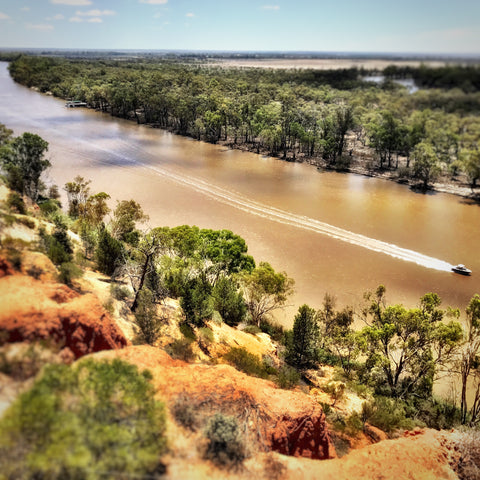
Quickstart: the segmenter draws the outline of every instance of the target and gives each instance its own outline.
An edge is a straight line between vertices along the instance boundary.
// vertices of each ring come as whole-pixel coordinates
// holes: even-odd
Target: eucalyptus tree
[[[441,368],[451,365],[457,353],[462,340],[462,328],[458,322],[451,320],[447,323],[443,321],[447,311],[440,309],[441,299],[436,293],[428,293],[422,297],[418,308],[408,309],[401,305],[385,306],[384,298],[385,288],[381,285],[374,295],[367,296],[369,303],[363,312],[367,325],[361,332],[363,339],[363,349],[366,356],[366,366],[368,370],[376,369],[380,376],[376,379],[376,390],[388,395],[406,399],[411,395],[426,397],[431,395],[433,383]]]
[[[4,145],[0,151],[0,160],[3,168],[7,175],[7,179],[9,187],[23,195],[27,195],[32,201],[36,202],[42,187],[41,176],[51,165],[49,160],[44,157],[48,149],[48,142],[44,140],[38,135],[27,132],[7,142],[9,137],[8,130],[3,130],[3,138]]]
[[[425,142],[421,142],[414,148],[412,156],[414,160],[413,167],[413,176],[422,181],[424,190],[428,187],[428,184],[437,178],[441,171],[436,154],[435,154],[433,146],[429,143]]]
[[[274,311],[284,307],[288,298],[293,292],[294,280],[288,276],[285,272],[276,272],[268,262],[261,262],[257,267],[250,272],[241,272],[238,277],[245,299],[248,311],[250,314],[253,322],[259,326],[261,321],[269,314]]]
[[[466,310],[466,323],[467,329],[465,333],[465,344],[460,356],[459,366],[461,381],[461,400],[460,407],[461,411],[462,423],[467,423],[468,415],[470,412],[470,423],[477,424],[480,419],[480,296],[477,294],[472,297]],[[473,397],[473,403],[470,409],[468,407],[468,401],[467,390],[469,383],[472,383]]]

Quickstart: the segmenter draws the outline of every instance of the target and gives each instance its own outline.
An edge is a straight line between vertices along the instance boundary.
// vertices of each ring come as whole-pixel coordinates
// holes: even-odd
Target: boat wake
[[[308,217],[295,214],[256,202],[241,195],[211,184],[200,179],[178,174],[158,167],[143,165],[147,168],[162,176],[200,192],[211,198],[249,213],[280,223],[315,232],[339,240],[402,260],[415,263],[424,267],[442,271],[451,271],[452,265],[447,262],[407,249],[379,240],[370,238]]]
[[[450,272],[453,266],[449,263],[400,246],[364,236],[329,224],[318,220],[279,209],[254,201],[239,194],[194,177],[183,174],[176,173],[164,167],[150,165],[117,152],[105,149],[98,145],[89,144],[117,158],[116,161],[109,162],[104,156],[102,163],[114,164],[121,167],[122,166],[135,164],[149,170],[157,175],[189,188],[217,201],[251,214],[287,225],[292,226],[317,233],[376,252],[388,255],[401,260],[415,263],[426,268]],[[121,163],[119,166],[117,161],[121,159]]]

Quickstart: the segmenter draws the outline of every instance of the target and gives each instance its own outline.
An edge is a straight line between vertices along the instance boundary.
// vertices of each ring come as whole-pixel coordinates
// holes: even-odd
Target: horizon
[[[7,53],[21,53],[45,55],[59,53],[66,55],[71,54],[92,54],[96,53],[109,54],[144,54],[164,56],[172,55],[177,56],[183,55],[202,56],[209,58],[229,59],[233,60],[246,58],[253,60],[272,59],[272,58],[297,60],[304,59],[320,60],[324,59],[351,60],[371,60],[388,59],[394,61],[419,61],[423,60],[430,61],[440,60],[447,61],[463,60],[476,62],[480,60],[480,53],[461,53],[457,54],[453,53],[403,52],[359,51],[309,51],[287,50],[258,50],[182,49],[116,48],[85,48],[47,47],[0,47],[0,52]]]
[[[469,0],[460,0],[454,4],[446,0],[406,0],[400,4],[385,5],[377,0],[366,0],[360,4],[352,0],[345,0],[341,8],[320,1],[298,0],[293,4],[286,0],[273,1],[245,0],[240,4],[215,0],[62,0],[0,0],[0,49],[37,49],[139,51],[235,52],[332,53],[337,55],[377,53],[383,55],[480,57],[480,3]]]

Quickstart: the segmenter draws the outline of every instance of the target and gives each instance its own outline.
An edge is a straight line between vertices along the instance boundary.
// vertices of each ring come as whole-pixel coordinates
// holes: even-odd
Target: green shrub
[[[279,369],[276,383],[280,388],[285,389],[291,389],[297,386],[299,382],[301,377],[300,372],[293,367],[286,365]]]
[[[15,224],[16,220],[17,222],[17,218],[15,215],[7,214],[3,214],[2,217],[4,223],[6,227],[10,227]]]
[[[57,227],[52,235],[46,233],[44,229],[40,229],[39,235],[46,254],[55,265],[62,265],[60,264],[71,262],[73,249],[70,242],[66,229],[61,227]]]
[[[213,300],[211,296],[211,286],[206,282],[199,279],[190,280],[185,287],[180,301],[180,305],[184,311],[186,322],[193,326],[200,327],[204,326],[206,320],[212,316],[213,310]]]
[[[104,227],[100,230],[97,247],[95,251],[95,259],[98,270],[107,275],[112,275],[114,272],[116,267],[120,264],[124,249],[123,244],[111,236],[109,232]]]
[[[212,343],[214,342],[214,334],[212,330],[210,328],[206,327],[203,327],[199,329],[199,334],[203,341],[204,341],[211,344]]]
[[[107,478],[126,479],[135,476],[152,476],[164,471],[161,456],[166,450],[164,405],[155,400],[149,372],[139,372],[136,366],[119,360],[107,361],[96,361],[89,359],[72,366],[60,365],[49,365],[30,390],[20,395],[6,412],[0,423],[0,453],[2,460],[2,479],[41,478],[54,480]],[[105,478],[103,472],[108,472]]]
[[[363,402],[361,416],[363,422],[367,422],[379,428],[387,433],[391,433],[395,430],[400,429],[413,429],[416,425],[416,423],[406,415],[406,404],[400,400],[381,396],[377,396],[372,402]]]
[[[420,402],[417,402],[414,407],[416,418],[426,424],[429,428],[433,428],[438,430],[449,429],[461,424],[461,411],[455,404],[447,401],[433,398],[429,398]]]
[[[351,437],[356,437],[363,430],[364,426],[364,422],[363,422],[360,414],[354,411],[352,414],[346,417],[337,413],[333,421],[334,429],[337,431],[342,432],[346,434]]]
[[[354,412],[349,416],[347,417],[345,422],[346,426],[345,431],[349,436],[356,436],[363,430],[364,426],[360,413]]]
[[[110,292],[113,298],[120,301],[124,301],[129,300],[132,296],[132,294],[129,288],[125,286],[119,285],[115,283],[112,283],[110,287]]]
[[[196,336],[195,332],[191,326],[189,324],[185,323],[181,323],[179,327],[179,329],[182,334],[185,338],[193,341],[196,340]]]
[[[186,338],[182,338],[174,341],[166,347],[166,350],[172,358],[182,360],[187,362],[192,361],[195,357],[192,346],[193,346],[193,340]]]
[[[247,325],[242,331],[250,334],[255,335],[259,333],[262,333],[262,330],[256,325]]]
[[[215,285],[212,292],[213,300],[213,306],[220,314],[225,323],[231,326],[235,326],[242,322],[246,315],[247,309],[243,296],[238,290],[237,284],[230,277],[221,277]]]
[[[10,192],[7,198],[7,205],[10,210],[11,211],[20,214],[25,214],[26,212],[26,207],[22,197],[17,193],[15,192]]]
[[[41,212],[42,213],[44,217],[49,218],[53,215],[59,212],[60,207],[59,206],[59,202],[56,200],[52,199],[48,199],[38,204]]]
[[[139,329],[139,337],[143,343],[153,345],[159,336],[162,320],[159,316],[157,310],[157,306],[154,301],[153,293],[148,289],[144,287],[139,293],[138,298],[138,304],[134,313],[135,319],[135,323]]]
[[[44,272],[44,271],[42,268],[35,265],[31,265],[26,272],[28,275],[38,280]]]
[[[73,263],[69,262],[64,262],[59,267],[59,271],[58,280],[62,283],[72,287],[73,280],[82,276],[83,276],[83,270]]]
[[[246,450],[237,421],[234,417],[224,415],[219,412],[209,419],[205,431],[205,436],[208,442],[204,457],[223,467],[237,467],[243,462],[246,457]]]
[[[285,333],[284,327],[276,323],[262,319],[260,323],[260,328],[263,333],[266,333],[274,340],[281,343],[284,336],[284,331]]]
[[[115,307],[112,298],[108,298],[105,302],[102,303],[103,308],[111,315],[113,315],[115,312]]]
[[[224,357],[226,361],[239,370],[249,375],[262,378],[266,378],[270,375],[265,365],[259,357],[249,352],[244,347],[232,347]]]

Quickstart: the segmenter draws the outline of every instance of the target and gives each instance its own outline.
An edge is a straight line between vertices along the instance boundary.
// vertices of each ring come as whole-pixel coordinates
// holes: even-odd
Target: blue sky
[[[0,48],[32,48],[140,49],[236,50],[299,51],[450,53],[480,54],[480,0],[405,0],[393,2],[389,0],[190,0],[0,0]]]

